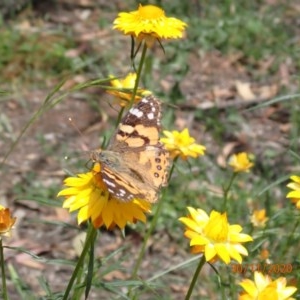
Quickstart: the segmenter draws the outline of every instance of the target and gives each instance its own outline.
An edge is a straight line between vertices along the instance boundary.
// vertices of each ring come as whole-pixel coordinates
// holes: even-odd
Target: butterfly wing
[[[102,151],[96,160],[100,161],[102,166],[101,171],[103,180],[107,186],[110,193],[119,199],[125,201],[129,201],[135,198],[145,199],[150,202],[156,202],[159,188],[166,184],[168,160],[168,153],[159,141],[159,133],[161,126],[161,109],[160,102],[152,95],[144,98],[129,110],[120,123],[115,134],[112,138],[107,150]]]
[[[144,150],[149,145],[156,146],[159,142],[159,132],[161,128],[161,106],[159,100],[152,95],[149,95],[133,106],[123,118],[119,125],[115,134],[112,138],[108,148],[117,152],[140,151]]]

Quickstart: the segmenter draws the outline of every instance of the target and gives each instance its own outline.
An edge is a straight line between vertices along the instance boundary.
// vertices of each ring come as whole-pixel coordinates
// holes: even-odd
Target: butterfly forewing
[[[145,149],[149,145],[156,145],[159,140],[159,133],[161,126],[160,120],[161,118],[161,106],[159,101],[152,95],[151,95],[144,98],[138,103],[129,110],[120,123],[116,132],[110,143],[109,148],[115,151],[128,151],[128,146],[132,152],[135,148],[139,148],[138,152],[142,150],[140,148]]]
[[[107,150],[99,151],[93,154],[92,159],[101,163],[101,172],[103,180],[111,194],[122,201],[129,201],[135,198],[143,199],[152,202],[156,202],[158,192],[161,186],[166,186],[168,162],[168,153],[159,141],[159,137],[161,113],[161,106],[159,101],[151,95],[144,98],[129,110],[120,123],[111,141]]]

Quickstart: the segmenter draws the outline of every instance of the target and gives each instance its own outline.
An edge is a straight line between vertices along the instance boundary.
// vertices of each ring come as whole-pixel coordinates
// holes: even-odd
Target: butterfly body
[[[169,156],[163,145],[159,141],[159,137],[161,113],[160,101],[151,95],[144,98],[129,110],[120,123],[107,149],[108,150],[97,150],[91,153],[91,160],[100,162],[102,178],[110,193],[121,201],[130,201],[136,198],[145,200],[152,203],[157,201],[159,189],[167,184],[167,173]]]

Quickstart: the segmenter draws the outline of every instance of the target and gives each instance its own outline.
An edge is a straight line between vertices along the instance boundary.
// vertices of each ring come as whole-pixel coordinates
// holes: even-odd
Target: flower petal
[[[113,197],[111,197],[107,189],[100,176],[100,168],[93,168],[97,171],[93,171],[83,174],[78,174],[77,177],[68,177],[64,182],[67,188],[59,192],[57,196],[65,196],[66,198],[63,204],[63,207],[69,209],[70,212],[77,210],[79,211],[77,218],[79,225],[90,218],[95,228],[105,225],[106,227],[111,229],[116,225],[121,228],[124,228],[127,222],[134,223],[138,220],[145,222],[146,218],[145,213],[150,212],[151,204],[147,203],[145,200],[137,199],[128,202],[124,202]]]

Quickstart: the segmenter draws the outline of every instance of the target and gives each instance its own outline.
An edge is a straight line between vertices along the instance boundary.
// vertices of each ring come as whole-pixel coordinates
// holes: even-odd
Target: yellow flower
[[[79,210],[77,218],[79,224],[89,219],[90,219],[94,227],[98,228],[104,225],[109,229],[113,229],[117,225],[120,229],[124,228],[127,222],[134,223],[138,220],[145,222],[146,220],[145,213],[150,212],[151,205],[144,200],[138,199],[128,202],[124,202],[120,201],[116,198],[111,196],[102,180],[100,172],[100,164],[96,163],[92,171],[82,174],[80,174],[76,177],[69,177],[65,179],[64,184],[69,188],[64,189],[58,193],[58,196],[65,196],[66,198],[63,204],[63,207],[69,209],[70,213],[76,210]]]
[[[121,99],[121,102],[118,103],[122,106],[126,106],[129,102],[131,100],[132,92],[133,89],[136,81],[136,77],[137,77],[136,73],[130,73],[123,79],[115,79],[111,80],[111,83],[112,87],[116,88],[116,90],[107,90],[107,93],[114,95]],[[136,102],[140,100],[141,96],[139,95],[145,96],[151,94],[151,92],[147,90],[139,88],[137,91],[137,95],[135,96],[135,100]],[[128,92],[122,90],[128,89]],[[109,77],[113,78],[115,77],[111,76]]]
[[[6,208],[1,205],[0,206],[0,235],[6,236],[10,236],[11,234],[11,230],[14,224],[15,224],[16,218],[12,218],[9,208]]]
[[[166,17],[164,11],[160,8],[156,6],[152,5],[148,5],[142,6],[140,3],[138,10],[134,11],[128,13],[124,12],[119,13],[113,24],[115,24],[113,28],[121,31],[126,35],[130,35],[136,38],[139,42],[145,40],[148,47],[152,46],[156,39],[175,39],[183,37],[183,32],[187,24],[180,20],[175,18]]]
[[[239,225],[230,225],[228,222],[226,213],[222,214],[213,210],[209,217],[204,210],[188,207],[190,215],[187,217],[182,217],[179,219],[186,227],[185,236],[191,240],[190,243],[192,253],[204,253],[206,261],[212,262],[212,263],[219,259],[229,265],[231,258],[241,263],[242,261],[242,255],[248,256],[247,250],[240,244],[246,242],[253,241],[252,237],[246,234],[240,233],[243,228]]]
[[[251,162],[249,160],[247,153],[243,152],[240,153],[232,155],[229,160],[229,165],[233,168],[234,172],[249,172],[249,169],[255,165]]]
[[[291,300],[294,299],[289,297],[296,292],[297,288],[292,286],[286,287],[287,282],[285,277],[281,277],[273,281],[269,276],[265,276],[261,273],[256,271],[254,274],[254,282],[248,279],[245,279],[240,282],[240,284],[243,288],[246,291],[239,296],[239,300],[275,300],[273,299],[280,300]]]
[[[262,210],[255,210],[252,215],[251,218],[251,223],[256,227],[264,227],[266,222],[267,222],[269,218],[266,217],[266,210],[264,209],[260,209]]]
[[[300,177],[295,175],[290,177],[290,179],[294,182],[290,182],[287,186],[289,188],[293,190],[294,191],[290,191],[287,195],[287,198],[290,198],[292,203],[293,203],[296,205],[297,209],[300,209]]]
[[[268,250],[266,249],[262,249],[260,253],[260,259],[263,260],[267,260],[269,261],[270,254]]]
[[[195,143],[195,139],[189,135],[189,132],[187,128],[182,131],[183,132],[175,131],[163,131],[163,133],[166,137],[160,139],[163,144],[164,144],[166,149],[170,152],[170,156],[173,158],[180,156],[182,159],[186,160],[188,156],[195,158],[196,158],[201,155],[204,155],[204,151],[206,150],[206,147]]]

